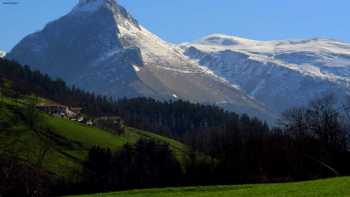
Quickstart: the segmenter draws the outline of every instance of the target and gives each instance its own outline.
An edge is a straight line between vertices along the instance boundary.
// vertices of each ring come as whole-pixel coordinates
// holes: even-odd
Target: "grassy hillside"
[[[196,187],[178,188],[153,189],[145,190],[137,190],[122,192],[88,195],[75,196],[78,197],[153,197],[212,197],[216,196],[225,197],[248,197],[252,196],[257,197],[281,197],[279,196],[288,197],[302,196],[327,197],[338,197],[350,196],[350,177],[340,177],[342,178],[337,178],[322,180],[304,182],[280,184],[271,184],[249,185],[227,186]]]
[[[126,127],[125,132],[120,135],[115,135],[100,129],[84,125],[79,123],[64,119],[42,114],[44,121],[49,132],[42,135],[30,130],[28,126],[23,121],[15,120],[14,126],[1,130],[0,135],[0,153],[6,151],[10,151],[22,159],[29,160],[36,165],[41,165],[50,172],[57,175],[72,178],[75,172],[79,171],[81,167],[81,163],[86,157],[90,148],[95,145],[116,150],[127,143],[132,144],[141,138],[147,138],[169,144],[174,153],[180,162],[186,157],[187,147],[177,141],[148,132]],[[6,98],[2,98],[0,103],[3,107],[2,119],[9,117],[13,117],[18,120],[18,112],[23,110],[23,105],[19,102],[13,99]]]

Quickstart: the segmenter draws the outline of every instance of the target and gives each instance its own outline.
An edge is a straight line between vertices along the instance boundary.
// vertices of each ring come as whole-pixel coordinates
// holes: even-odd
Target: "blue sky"
[[[350,27],[349,23],[350,15],[350,0],[119,0],[118,2],[127,8],[144,26],[164,39],[168,41],[177,43],[196,40],[211,33],[224,33],[254,39],[264,40],[277,39],[299,39],[317,37],[325,37],[350,42]],[[12,1],[19,1],[19,5],[8,5],[0,4],[0,50],[8,51],[27,34],[41,29],[46,23],[55,19],[67,13],[79,0],[11,0]],[[10,0],[0,0],[2,2]]]

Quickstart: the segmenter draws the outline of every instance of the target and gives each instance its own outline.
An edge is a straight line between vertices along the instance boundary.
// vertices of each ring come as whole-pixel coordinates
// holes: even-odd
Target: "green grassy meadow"
[[[173,188],[156,189],[138,190],[134,190],[122,192],[88,195],[74,196],[77,197],[343,197],[350,196],[350,177],[339,177],[341,178],[336,178],[321,180],[292,183],[272,184],[242,185],[232,186],[219,186],[197,187]]]

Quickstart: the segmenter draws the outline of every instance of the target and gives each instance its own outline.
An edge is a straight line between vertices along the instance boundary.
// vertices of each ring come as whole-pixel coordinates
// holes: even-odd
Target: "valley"
[[[272,196],[350,196],[350,43],[336,39],[322,38],[316,35],[347,37],[338,33],[348,26],[339,6],[348,7],[347,3],[316,3],[293,1],[288,2],[212,1],[161,1],[87,0],[8,3],[0,4],[0,14],[4,20],[4,31],[0,31],[1,44],[0,61],[0,197],[98,196],[123,197],[151,197]],[[295,34],[303,39],[290,39]],[[318,8],[325,4],[327,12]],[[210,33],[214,31],[221,31],[226,33]],[[327,15],[336,9],[332,16]]]

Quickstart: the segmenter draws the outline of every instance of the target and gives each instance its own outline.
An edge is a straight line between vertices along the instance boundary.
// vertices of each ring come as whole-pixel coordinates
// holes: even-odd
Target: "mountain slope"
[[[23,39],[6,57],[31,66],[47,73],[52,76],[61,77],[69,83],[96,93],[116,97],[151,97],[159,99],[183,99],[202,103],[221,104],[239,112],[265,113],[263,106],[234,86],[191,60],[182,54],[180,48],[162,40],[144,28],[122,7],[113,0],[81,0],[71,12],[57,20],[50,23],[41,31],[30,35]]]
[[[249,95],[264,103],[270,109],[276,112],[280,112],[290,107],[305,104],[314,98],[330,92],[342,97],[349,94],[350,80],[350,44],[342,43],[334,40],[320,39],[289,41],[258,41],[245,39],[237,37],[218,34],[214,34],[206,37],[192,44],[182,44],[183,53],[194,60],[198,61],[201,65],[207,67],[233,84],[237,84]]]

